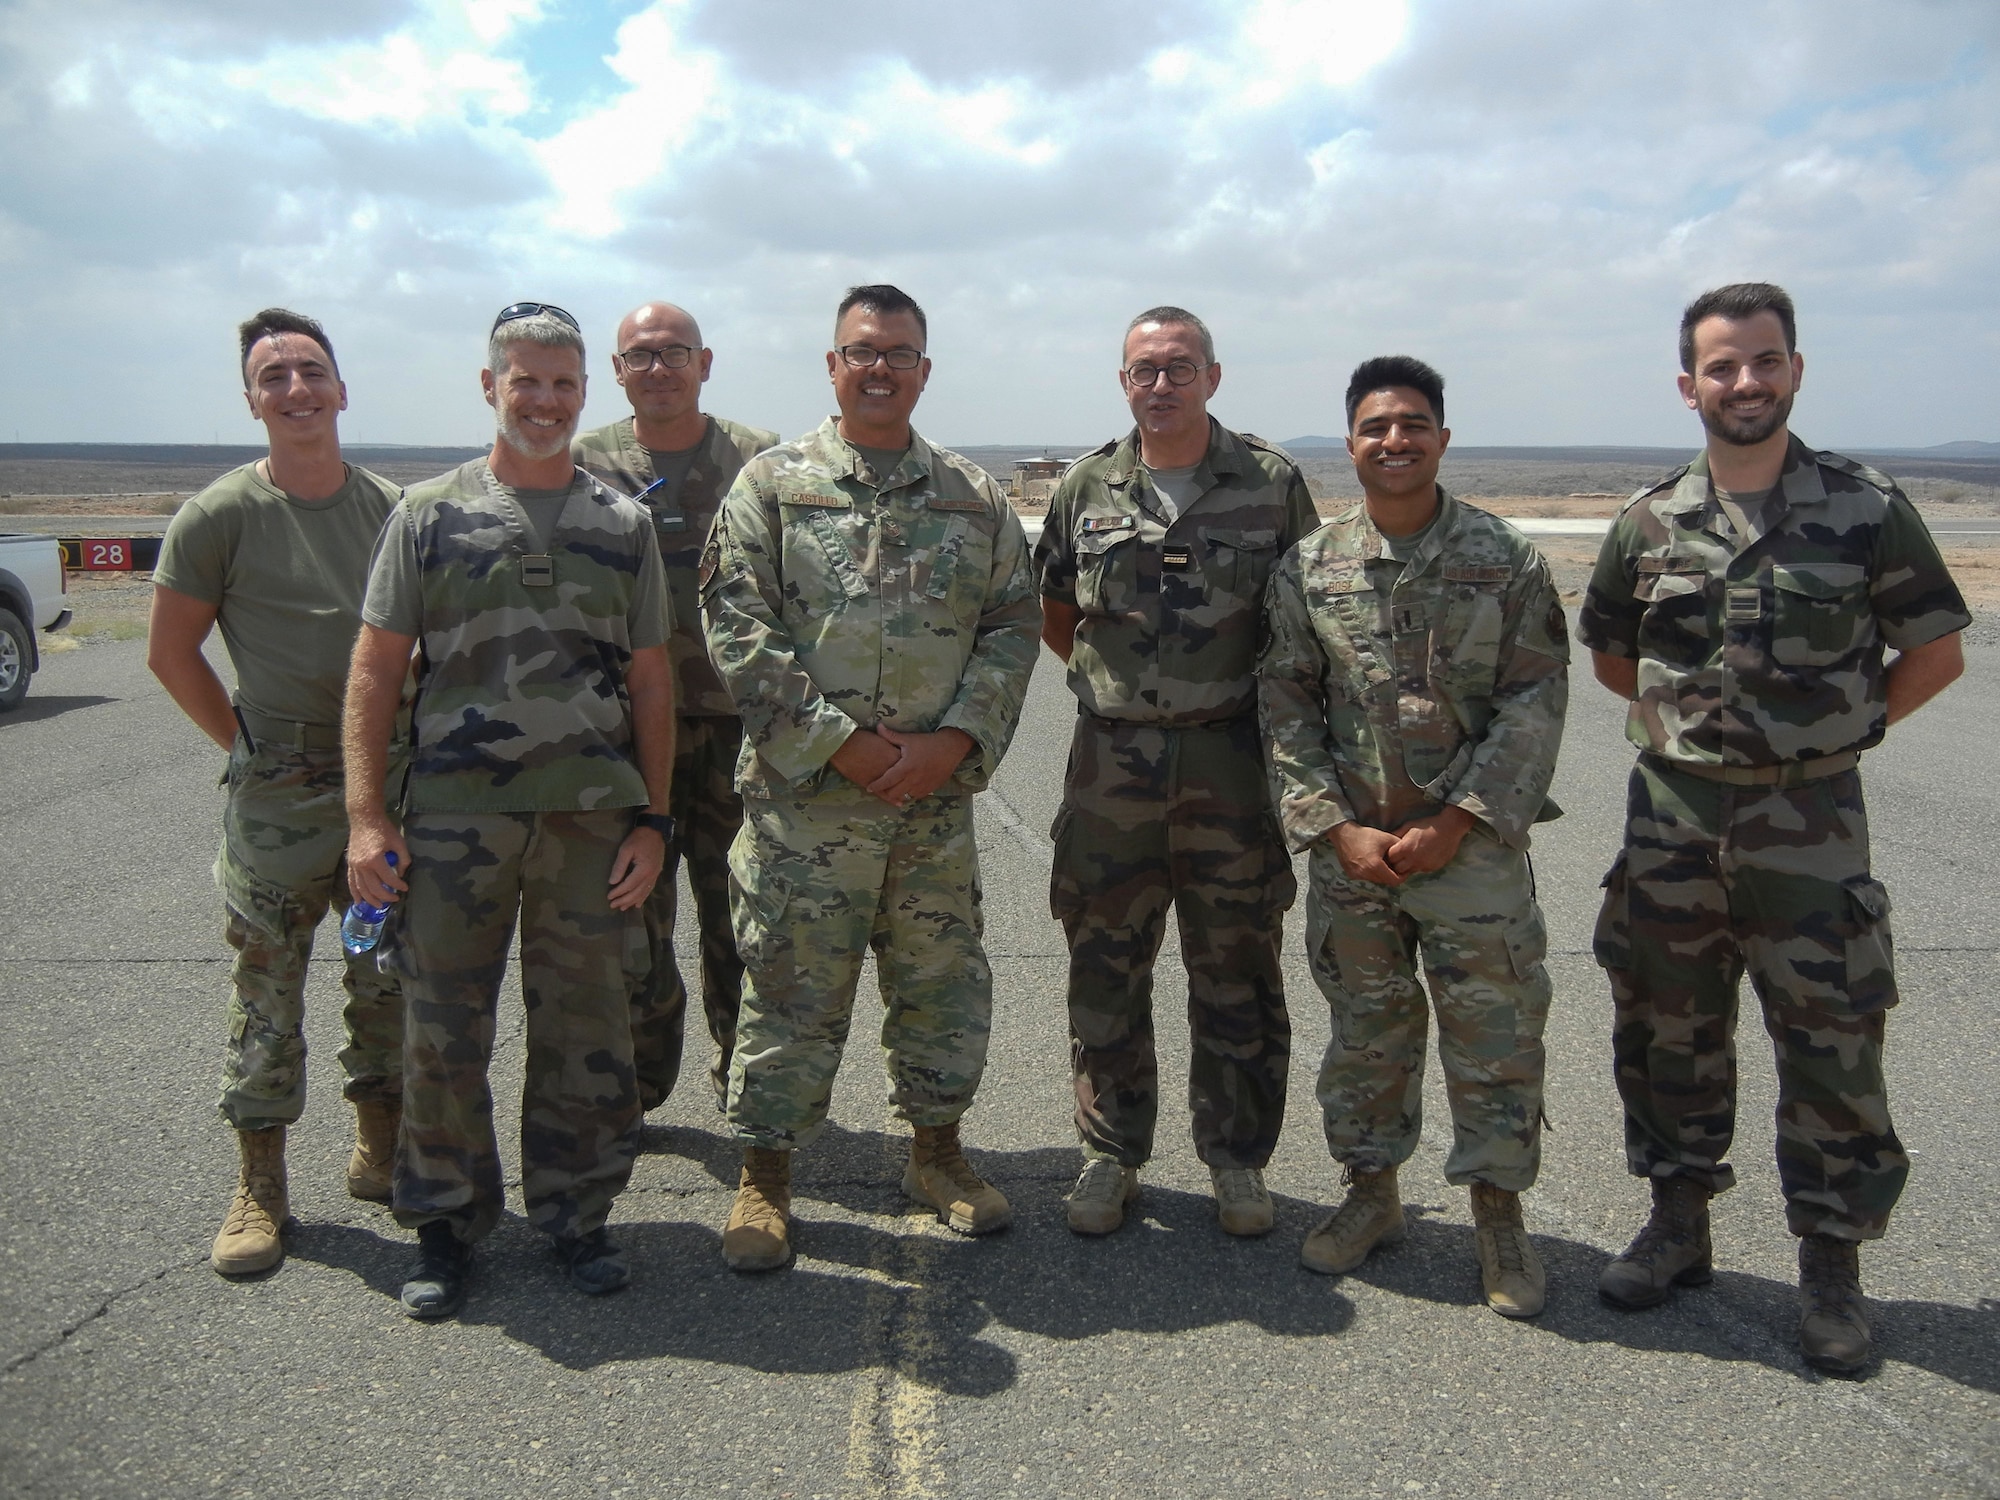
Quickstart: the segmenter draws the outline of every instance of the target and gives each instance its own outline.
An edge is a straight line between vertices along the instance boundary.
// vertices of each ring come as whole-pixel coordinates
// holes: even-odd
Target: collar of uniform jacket
[[[1787,451],[1779,482],[1786,508],[1824,503],[1828,497],[1820,471],[1817,454],[1794,434],[1789,436]],[[1691,460],[1669,494],[1655,504],[1661,513],[1682,514],[1702,509],[1713,502],[1714,492],[1706,449]]]
[[[1196,470],[1196,479],[1202,481],[1203,492],[1212,487],[1221,476],[1245,473],[1250,466],[1241,439],[1210,416],[1209,446]],[[1121,485],[1129,481],[1141,466],[1139,430],[1136,426],[1117,444],[1103,480],[1108,485]]]
[[[1404,577],[1415,577],[1430,565],[1444,550],[1465,517],[1465,506],[1441,485],[1436,485],[1439,508],[1429,529],[1413,554],[1404,563]],[[1364,562],[1376,560],[1386,555],[1383,537],[1363,501],[1336,519],[1335,524],[1347,527],[1353,540],[1352,555]]]
[[[813,436],[835,480],[852,477],[864,483],[861,472],[866,462],[853,445],[843,438],[838,429],[838,417],[828,416]],[[875,487],[879,489],[897,488],[931,476],[934,456],[931,448],[912,425],[910,432],[910,446],[902,460],[889,476],[877,476]],[[887,481],[896,477],[896,484],[892,486]]]

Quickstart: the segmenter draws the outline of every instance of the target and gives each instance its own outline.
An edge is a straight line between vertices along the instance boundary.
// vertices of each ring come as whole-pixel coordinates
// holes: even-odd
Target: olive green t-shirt
[[[261,478],[254,463],[226,474],[181,506],[168,527],[154,574],[154,583],[217,607],[217,623],[238,681],[237,698],[245,707],[273,718],[332,727],[341,721],[345,684],[375,541],[402,492],[391,482],[351,464],[345,486],[326,500],[306,501],[288,495]]]

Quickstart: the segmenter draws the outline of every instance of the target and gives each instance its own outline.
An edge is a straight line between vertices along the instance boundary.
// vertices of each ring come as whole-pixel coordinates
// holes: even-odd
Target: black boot
[[[1599,1293],[1605,1301],[1624,1309],[1639,1309],[1665,1302],[1674,1286],[1704,1285],[1712,1279],[1712,1254],[1709,1229],[1709,1189],[1684,1175],[1652,1179],[1653,1208],[1648,1220],[1626,1251],[1606,1265],[1599,1278]]]
[[[1799,1341],[1805,1359],[1815,1366],[1840,1374],[1854,1374],[1866,1364],[1872,1355],[1871,1331],[1865,1317],[1858,1271],[1858,1245],[1819,1233],[1802,1237],[1799,1247],[1801,1315]]]
[[[607,1230],[601,1226],[590,1234],[578,1237],[555,1237],[552,1241],[553,1252],[565,1264],[570,1284],[585,1295],[596,1296],[619,1290],[627,1284],[629,1272],[619,1248],[610,1241]]]
[[[459,1240],[448,1221],[430,1221],[419,1228],[419,1255],[399,1297],[406,1313],[412,1318],[429,1321],[451,1317],[464,1303],[473,1247]]]

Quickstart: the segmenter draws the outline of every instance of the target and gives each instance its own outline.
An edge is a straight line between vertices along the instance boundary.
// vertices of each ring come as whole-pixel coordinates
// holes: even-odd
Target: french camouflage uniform
[[[874,949],[885,1009],[881,1033],[895,1112],[916,1126],[952,1124],[969,1108],[984,1067],[991,1021],[992,981],[985,953],[971,795],[986,786],[1013,736],[1038,648],[1039,617],[1022,526],[990,478],[971,463],[916,436],[895,469],[879,475],[828,420],[816,431],[752,459],[728,493],[701,569],[710,653],[743,718],[745,743],[737,771],[746,820],[729,853],[731,913],[746,974],[725,1112],[738,1138],[754,1146],[787,1150],[810,1142],[822,1127],[850,1020],[864,949]],[[874,797],[828,764],[848,736],[879,724],[910,733],[959,728],[975,742],[953,777],[933,795],[897,809]]]
[[[742,823],[742,802],[732,783],[743,734],[732,700],[710,662],[700,622],[696,582],[700,559],[724,494],[748,458],[779,443],[778,434],[709,415],[702,444],[675,497],[645,500],[658,541],[676,624],[668,647],[674,671],[678,721],[670,810],[676,824],[659,878],[643,910],[651,961],[632,998],[634,1054],[642,1107],[650,1112],[671,1094],[682,1063],[687,992],[674,951],[680,862],[686,857],[697,919],[702,1007],[714,1048],[709,1073],[719,1104],[725,1094],[743,971],[732,933],[728,903],[728,849]],[[612,489],[637,497],[658,478],[648,450],[635,436],[633,417],[579,435],[572,446],[573,461]]]
[[[503,1211],[503,1181],[488,1080],[500,988],[518,907],[527,1037],[521,1123],[522,1186],[530,1224],[559,1237],[584,1237],[602,1225],[632,1169],[641,1117],[633,1068],[629,991],[644,962],[644,930],[633,914],[611,910],[606,897],[614,858],[648,792],[636,762],[625,676],[633,647],[631,612],[643,570],[659,568],[651,524],[640,508],[578,471],[545,554],[533,554],[525,517],[482,458],[409,490],[382,545],[413,547],[421,600],[422,673],[403,833],[411,852],[407,893],[395,909],[393,945],[408,1000],[403,1131],[393,1186],[393,1212],[406,1228],[446,1220],[464,1242],[489,1234]]]
[[[1550,981],[1545,968],[1546,932],[1527,859],[1531,824],[1558,815],[1549,795],[1567,704],[1568,631],[1547,563],[1515,527],[1440,490],[1437,517],[1403,562],[1391,558],[1363,504],[1318,530],[1285,556],[1268,586],[1269,633],[1258,666],[1261,717],[1271,752],[1271,786],[1291,848],[1310,851],[1306,941],[1313,976],[1332,1008],[1333,1030],[1317,1084],[1331,1154],[1352,1170],[1376,1173],[1408,1161],[1420,1139],[1427,1014],[1415,966],[1419,952],[1431,987],[1454,1132],[1445,1175],[1456,1186],[1478,1181],[1518,1193],[1537,1178]],[[1391,832],[1452,805],[1476,819],[1448,865],[1393,887],[1347,877],[1327,835],[1346,822]]]
[[[1920,517],[1888,476],[1792,438],[1779,485],[1739,530],[1715,495],[1704,455],[1632,498],[1606,538],[1582,612],[1579,637],[1594,650],[1639,663],[1626,734],[1642,751],[1629,783],[1626,842],[1608,874],[1593,948],[1611,983],[1615,1007],[1614,1057],[1631,1172],[1659,1179],[1684,1174],[1714,1192],[1733,1185],[1736,985],[1747,967],[1777,1053],[1777,1159],[1791,1232],[1857,1240],[1882,1236],[1909,1166],[1890,1119],[1880,1058],[1886,1010],[1897,1002],[1887,892],[1871,874],[1858,755],[1882,741],[1886,724],[1884,647],[1909,650],[1963,629],[1971,619]]]
[[[1069,938],[1068,1003],[1079,1136],[1086,1156],[1137,1167],[1151,1157],[1159,1086],[1151,1010],[1152,974],[1170,904],[1176,909],[1187,973],[1193,1050],[1188,1089],[1196,1150],[1210,1167],[1264,1167],[1281,1129],[1291,1040],[1280,966],[1283,915],[1296,895],[1296,881],[1266,793],[1253,674],[1267,579],[1283,552],[1319,523],[1303,477],[1287,454],[1263,441],[1211,422],[1210,446],[1192,476],[1197,496],[1175,516],[1159,499],[1141,462],[1137,431],[1076,461],[1056,489],[1036,554],[1044,597],[1080,611],[1067,679],[1080,704],[1060,809],[1055,820],[1050,906]]]

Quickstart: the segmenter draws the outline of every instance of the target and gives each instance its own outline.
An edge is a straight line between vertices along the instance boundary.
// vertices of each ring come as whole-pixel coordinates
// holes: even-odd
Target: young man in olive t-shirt
[[[210,1255],[216,1271],[240,1276],[279,1262],[287,1210],[284,1133],[302,1114],[305,1099],[303,994],[314,933],[329,907],[349,904],[340,713],[372,547],[400,492],[394,484],[342,461],[336,425],[347,398],[326,335],[316,321],[282,309],[266,309],[239,328],[247,402],[269,433],[269,457],[226,474],[180,508],[169,527],[155,576],[148,665],[189,719],[229,754],[224,838],[214,871],[225,898],[225,938],[236,951],[220,1111],[237,1133],[242,1163],[236,1193]],[[357,1140],[346,1184],[354,1197],[387,1200],[402,1099],[402,1002],[393,976],[379,972],[371,955],[346,961],[345,1096],[357,1106]],[[218,624],[238,683],[232,697],[202,654],[202,643]]]

